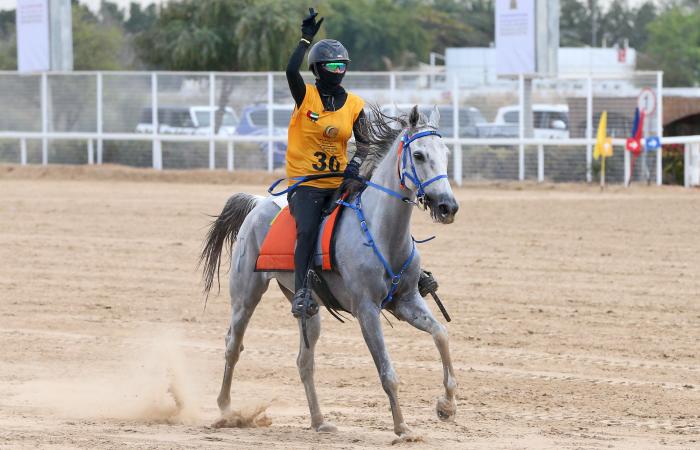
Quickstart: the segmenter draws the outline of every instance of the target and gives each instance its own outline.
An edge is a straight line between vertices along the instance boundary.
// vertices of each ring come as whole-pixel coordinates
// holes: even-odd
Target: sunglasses
[[[347,64],[343,62],[328,62],[323,64],[322,65],[325,70],[332,73],[342,73],[346,72]]]

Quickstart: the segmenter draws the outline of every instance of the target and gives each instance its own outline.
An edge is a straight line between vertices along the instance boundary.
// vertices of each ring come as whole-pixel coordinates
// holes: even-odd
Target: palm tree
[[[152,68],[171,70],[233,71],[252,70],[278,70],[283,67],[291,51],[291,45],[300,34],[299,26],[303,10],[300,1],[284,2],[273,0],[185,0],[180,2],[170,2],[164,5],[157,20],[152,28],[138,35],[136,39],[137,51],[142,60]],[[221,77],[221,87],[215,121],[215,134],[220,129],[226,105],[233,90],[233,80],[229,77]]]

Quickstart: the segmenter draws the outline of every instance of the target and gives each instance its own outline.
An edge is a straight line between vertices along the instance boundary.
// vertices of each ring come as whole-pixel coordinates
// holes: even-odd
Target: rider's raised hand
[[[319,21],[315,21],[318,14],[313,8],[309,8],[309,15],[304,18],[301,25],[302,37],[303,38],[309,41],[311,41],[317,33],[324,19],[322,17]]]

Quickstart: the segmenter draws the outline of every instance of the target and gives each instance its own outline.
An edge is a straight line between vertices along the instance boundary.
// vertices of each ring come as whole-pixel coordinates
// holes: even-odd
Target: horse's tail
[[[218,284],[222,249],[225,245],[230,250],[235,242],[241,227],[246,217],[255,207],[260,197],[244,193],[237,193],[229,198],[220,215],[212,222],[204,242],[199,259],[199,265],[203,266],[202,276],[204,287],[203,291],[207,298],[213,284],[214,275],[216,275]]]

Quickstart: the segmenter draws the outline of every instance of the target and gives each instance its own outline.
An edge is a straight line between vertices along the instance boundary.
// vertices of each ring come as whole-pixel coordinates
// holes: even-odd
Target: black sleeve
[[[356,151],[352,159],[359,158],[358,163],[362,164],[369,151],[369,141],[367,119],[363,109],[361,110],[353,125],[353,132],[355,139],[356,147]]]
[[[298,45],[290,57],[286,71],[286,75],[291,93],[298,108],[303,101],[306,91],[305,83],[299,71],[306,52],[309,46],[306,42],[300,41]]]

